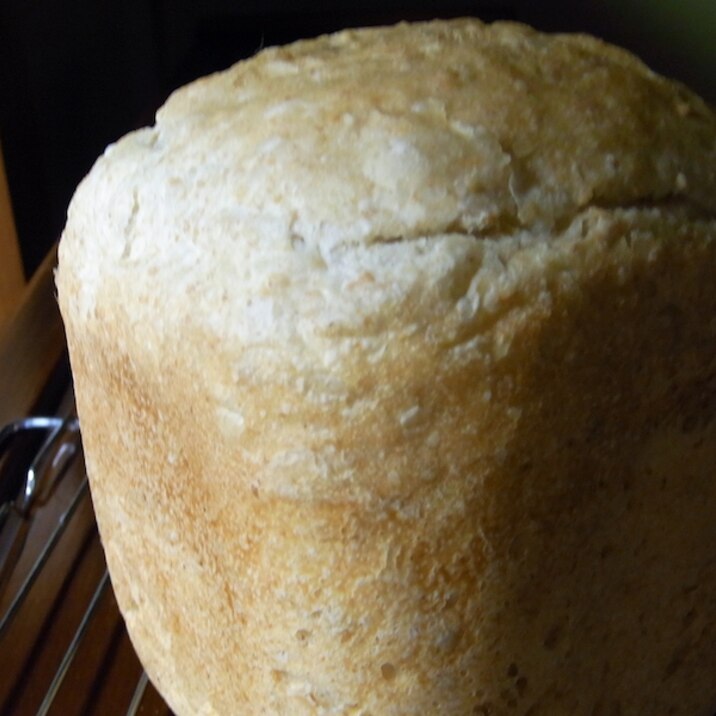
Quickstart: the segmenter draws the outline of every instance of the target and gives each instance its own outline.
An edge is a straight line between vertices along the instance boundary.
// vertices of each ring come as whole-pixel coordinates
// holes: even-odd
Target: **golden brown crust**
[[[147,671],[179,714],[517,714],[540,716],[704,714],[715,703],[716,489],[716,342],[714,118],[696,98],[649,72],[629,55],[585,37],[548,38],[518,26],[458,21],[347,33],[272,51],[177,93],[160,115],[157,128],[129,138],[102,159],[76,197],[62,244],[57,289],[66,324],[95,507],[118,600]],[[354,136],[339,129],[348,111],[365,131]],[[278,135],[284,149],[269,161],[262,147]]]

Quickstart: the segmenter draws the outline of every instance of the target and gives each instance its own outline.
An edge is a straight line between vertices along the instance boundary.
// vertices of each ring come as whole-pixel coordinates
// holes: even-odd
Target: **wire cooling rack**
[[[66,398],[57,416],[25,418],[0,429],[0,714],[11,716],[40,715],[169,716],[171,712],[149,682],[133,650],[121,619],[110,583],[92,509],[85,470],[78,425],[70,395]]]

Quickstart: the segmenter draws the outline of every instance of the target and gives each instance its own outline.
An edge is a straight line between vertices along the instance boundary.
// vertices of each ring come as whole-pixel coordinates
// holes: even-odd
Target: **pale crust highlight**
[[[124,139],[101,158],[73,202],[60,253],[58,291],[68,336],[93,497],[115,590],[134,643],[152,678],[178,714],[278,714],[606,716],[708,715],[716,702],[716,481],[716,289],[716,119],[699,99],[651,73],[628,54],[586,37],[546,37],[519,26],[457,21],[349,33],[275,49],[177,92],[160,113],[156,127]]]

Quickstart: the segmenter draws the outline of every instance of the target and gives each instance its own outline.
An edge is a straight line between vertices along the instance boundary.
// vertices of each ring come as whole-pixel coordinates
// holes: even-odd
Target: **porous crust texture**
[[[716,699],[716,117],[689,91],[655,75],[629,54],[584,36],[547,36],[514,24],[460,20],[351,31],[270,50],[175,92],[155,123],[108,148],[75,194],[62,240],[56,285],[66,327],[93,499],[114,588],[132,640],[153,682],[178,714],[414,716],[711,716]]]

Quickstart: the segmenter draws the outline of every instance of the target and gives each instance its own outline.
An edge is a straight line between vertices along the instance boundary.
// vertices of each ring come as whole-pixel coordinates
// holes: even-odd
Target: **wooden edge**
[[[30,413],[36,403],[52,371],[57,364],[65,346],[64,332],[55,295],[54,272],[57,260],[57,249],[56,244],[45,258],[25,290],[20,303],[15,312],[0,329],[0,426]]]
[[[2,150],[0,145],[0,268],[0,316],[0,327],[4,323],[17,307],[21,300],[25,284],[25,280],[19,248],[8,185],[5,171]]]

